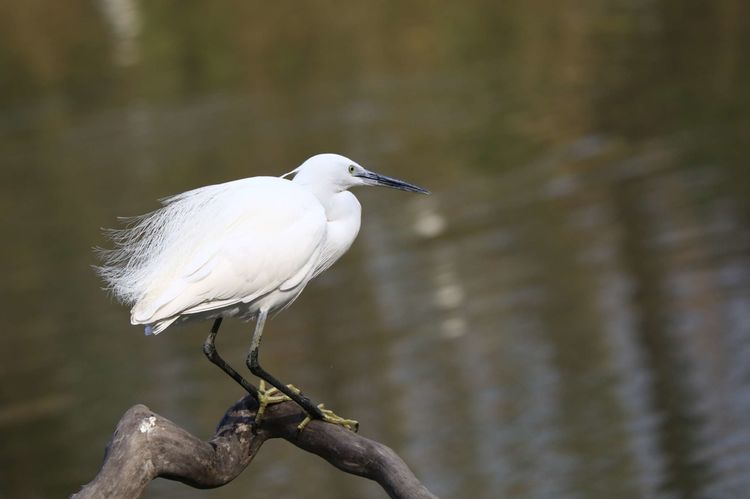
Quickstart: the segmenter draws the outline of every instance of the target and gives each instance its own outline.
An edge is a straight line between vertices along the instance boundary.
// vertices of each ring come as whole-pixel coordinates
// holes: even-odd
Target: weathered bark
[[[387,446],[354,433],[342,427],[319,421],[311,421],[302,432],[297,432],[297,426],[304,417],[304,412],[293,402],[285,402],[267,407],[261,426],[253,433],[252,424],[258,404],[248,395],[229,408],[220,423],[214,436],[207,442],[199,439],[169,420],[140,405],[133,406],[122,417],[107,447],[103,465],[96,478],[71,497],[78,499],[99,498],[139,498],[151,480],[158,477],[180,481],[195,488],[209,488],[220,487],[237,477],[252,460],[267,439],[282,438],[302,449],[318,455],[343,471],[374,480],[393,498],[413,499],[436,498],[419,481],[400,457]]]

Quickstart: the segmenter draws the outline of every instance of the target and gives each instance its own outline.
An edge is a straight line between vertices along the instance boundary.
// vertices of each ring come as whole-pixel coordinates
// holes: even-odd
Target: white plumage
[[[292,172],[294,178],[256,177],[199,188],[163,200],[163,207],[151,213],[131,219],[125,229],[108,231],[116,248],[102,251],[104,263],[98,270],[116,297],[131,307],[131,324],[145,325],[146,334],[158,334],[176,322],[194,319],[216,319],[202,348],[206,356],[258,400],[260,407],[279,399],[250,384],[217,353],[214,341],[224,317],[257,318],[246,363],[251,372],[297,403],[313,418],[322,419],[356,429],[356,422],[339,418],[315,405],[298,391],[285,385],[261,367],[258,358],[259,345],[267,315],[292,303],[311,279],[329,267],[346,252],[359,232],[361,208],[359,202],[347,189],[359,185],[380,185],[421,193],[428,192],[414,185],[369,171],[345,157],[333,154],[313,156]],[[257,418],[264,411],[258,408]]]
[[[249,320],[261,310],[272,311],[287,306],[295,299],[313,277],[329,267],[346,252],[356,237],[360,226],[360,203],[347,189],[356,185],[377,184],[425,193],[421,188],[370,172],[345,157],[332,154],[322,154],[311,158],[293,172],[295,178],[255,177],[195,189],[163,200],[163,207],[149,214],[131,219],[125,229],[108,231],[116,249],[103,251],[104,265],[98,269],[116,297],[131,307],[131,323],[145,325],[147,334],[157,334],[178,320],[238,316]]]

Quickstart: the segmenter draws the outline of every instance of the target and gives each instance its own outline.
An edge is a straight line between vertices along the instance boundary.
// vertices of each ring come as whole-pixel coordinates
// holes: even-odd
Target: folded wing
[[[131,323],[136,324],[152,324],[171,320],[179,316],[211,311],[253,301],[275,290],[290,290],[305,284],[312,276],[325,241],[327,220],[323,208],[312,194],[286,180],[268,177],[247,179],[244,184],[215,193],[212,198],[201,201],[206,205],[200,212],[213,217],[209,224],[196,222],[196,226],[211,228],[204,233],[172,236],[157,257],[159,265],[153,265],[148,285],[131,310]],[[189,224],[175,224],[185,228]]]

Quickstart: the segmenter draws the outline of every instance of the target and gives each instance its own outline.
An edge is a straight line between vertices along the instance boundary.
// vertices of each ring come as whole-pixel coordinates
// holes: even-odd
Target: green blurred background
[[[284,173],[317,152],[340,152],[377,171],[424,185],[435,193],[427,198],[390,191],[360,190],[364,227],[350,252],[265,329],[264,366],[346,416],[360,419],[363,434],[394,447],[434,493],[447,498],[747,498],[750,475],[750,6],[741,0],[532,0],[444,2],[301,2],[82,0],[0,0],[0,190],[2,346],[0,350],[0,498],[65,497],[94,476],[115,423],[128,406],[141,402],[205,439],[241,390],[202,357],[201,346],[209,324],[193,324],[150,339],[128,324],[128,311],[107,297],[94,273],[92,247],[106,244],[99,228],[115,226],[117,216],[139,214],[157,207],[156,199],[202,185],[253,175]],[[147,498],[383,498],[378,486],[343,473],[286,443],[273,441],[235,482],[214,491],[198,491],[161,479],[150,485]],[[248,324],[227,322],[218,346],[239,367],[250,339]]]

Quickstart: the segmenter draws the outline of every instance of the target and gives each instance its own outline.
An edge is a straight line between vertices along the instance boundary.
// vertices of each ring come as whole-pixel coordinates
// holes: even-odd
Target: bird
[[[311,280],[329,268],[346,253],[359,233],[361,222],[361,205],[349,188],[361,186],[382,186],[423,194],[430,192],[416,185],[371,171],[342,155],[327,153],[312,156],[295,169],[281,176],[257,176],[197,188],[161,200],[162,207],[144,215],[123,219],[123,228],[105,230],[114,247],[110,249],[99,249],[102,264],[96,268],[107,288],[119,302],[130,307],[130,324],[143,326],[146,335],[156,335],[177,324],[199,320],[214,320],[203,346],[205,356],[240,385],[260,403],[256,423],[268,404],[291,399],[307,413],[306,422],[315,419],[336,423],[357,431],[356,421],[344,419],[312,401],[293,385],[285,385],[260,365],[258,350],[268,314],[283,310],[294,302]],[[223,319],[255,320],[245,364],[250,372],[259,378],[258,388],[251,384],[221,357],[214,343]]]

